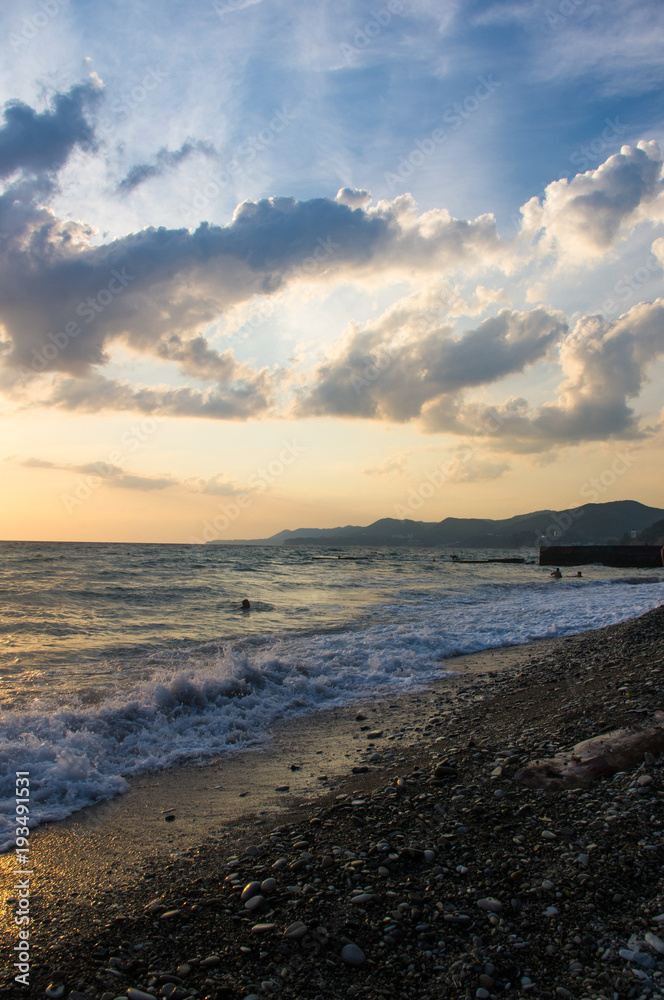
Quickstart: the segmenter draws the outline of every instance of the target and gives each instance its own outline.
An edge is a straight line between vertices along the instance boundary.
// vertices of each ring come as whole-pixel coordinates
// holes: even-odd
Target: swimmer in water
[[[242,610],[247,611],[251,610],[251,605],[249,600],[245,598],[242,602]]]
[[[550,573],[550,576],[554,578],[554,579],[558,579],[562,578],[562,574],[559,568],[557,567],[554,571]]]

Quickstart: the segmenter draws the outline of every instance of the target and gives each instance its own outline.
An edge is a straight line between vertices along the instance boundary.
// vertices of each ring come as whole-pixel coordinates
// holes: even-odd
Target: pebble
[[[501,901],[493,897],[487,897],[477,901],[477,906],[484,911],[493,912],[498,912],[502,910],[503,906]]]
[[[287,927],[283,934],[285,938],[297,940],[304,936],[308,931],[307,926],[301,921],[296,921]]]
[[[247,902],[250,898],[259,894],[261,890],[261,883],[257,881],[253,881],[246,884],[242,891],[240,898],[241,902]]]
[[[213,968],[219,965],[221,962],[220,956],[216,954],[212,954],[201,960],[200,965],[205,968]]]
[[[352,943],[347,943],[342,949],[341,956],[345,964],[352,966],[359,966],[363,965],[366,959],[364,952],[356,945]]]
[[[244,903],[244,908],[252,912],[256,911],[262,908],[265,901],[262,895],[258,894],[251,897]]]
[[[45,992],[46,996],[55,1000],[60,1000],[60,998],[64,997],[65,991],[64,985],[60,983],[52,983],[46,988]]]
[[[133,988],[129,988],[127,991],[128,1000],[155,1000],[154,995],[150,994],[138,989]]]
[[[290,786],[286,784],[287,785],[280,785],[275,787],[275,791],[278,792],[285,792],[289,791]]]
[[[90,953],[108,992],[100,1000],[128,999],[127,982],[143,988],[132,993],[147,1000],[187,1000],[193,996],[274,997],[381,996],[396,1000],[440,996],[455,982],[454,996],[484,999],[509,995],[611,1000],[616,995],[637,1000],[662,993],[657,972],[664,969],[664,917],[653,891],[660,873],[655,850],[662,832],[649,815],[660,806],[664,756],[583,790],[539,793],[508,780],[512,765],[550,756],[613,723],[606,701],[619,673],[584,688],[586,664],[597,668],[593,638],[566,638],[564,656],[535,660],[534,674],[517,682],[533,703],[533,718],[523,711],[521,694],[507,713],[493,710],[491,719],[471,688],[459,725],[444,708],[446,737],[437,740],[425,729],[429,713],[424,706],[412,730],[389,730],[381,742],[391,763],[389,784],[375,772],[364,782],[350,778],[352,758],[363,768],[377,744],[366,746],[356,726],[360,758],[349,757],[343,777],[330,776],[333,793],[287,818],[252,818],[246,831],[231,828],[218,837],[233,847],[201,849],[201,863],[174,851],[165,873],[156,868],[152,891],[164,892],[141,912],[118,886],[89,917],[84,911],[81,942],[91,944]],[[605,657],[611,670],[632,670],[633,646],[622,641],[640,621],[648,622],[658,649],[653,665],[650,702],[655,708],[664,679],[663,610],[617,628],[618,645],[606,639]],[[82,950],[66,973],[49,966],[53,986],[68,978],[82,990],[85,960]],[[550,704],[537,701],[538,681],[560,685]],[[279,911],[279,918],[245,907],[250,900]],[[568,686],[572,688],[574,712],[559,711]],[[495,684],[509,695],[515,680],[506,677]],[[76,925],[65,919],[63,940],[70,941]],[[499,766],[505,768],[497,786],[489,772]],[[182,909],[170,924],[155,917]],[[219,946],[219,953],[205,957],[205,942]],[[307,761],[305,766],[315,786],[316,765]],[[252,829],[255,844],[243,850]],[[143,944],[142,964],[133,962]]]
[[[445,765],[439,765],[434,768],[433,777],[439,779],[449,777],[454,777],[458,775],[458,769]]]
[[[655,951],[660,954],[664,954],[664,942],[657,936],[650,932],[645,933],[645,942]]]

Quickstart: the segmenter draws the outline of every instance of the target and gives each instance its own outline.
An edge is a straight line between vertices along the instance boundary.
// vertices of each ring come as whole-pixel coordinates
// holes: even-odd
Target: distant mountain
[[[636,501],[624,500],[604,503],[591,503],[575,508],[560,511],[544,510],[518,515],[505,519],[459,518],[449,517],[439,522],[429,522],[383,518],[367,526],[347,526],[327,529],[312,528],[286,529],[268,538],[233,542],[228,544],[327,546],[338,547],[351,545],[375,547],[390,546],[440,546],[466,548],[506,548],[537,547],[548,544],[617,544],[632,532],[641,532],[657,521],[664,520],[664,509],[648,507]]]
[[[664,519],[660,519],[639,533],[634,541],[638,544],[664,545]]]

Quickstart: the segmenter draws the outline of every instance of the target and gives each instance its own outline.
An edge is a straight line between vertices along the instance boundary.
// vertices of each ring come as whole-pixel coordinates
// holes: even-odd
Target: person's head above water
[[[242,602],[242,609],[247,610],[251,608],[250,602],[249,600],[245,598]]]

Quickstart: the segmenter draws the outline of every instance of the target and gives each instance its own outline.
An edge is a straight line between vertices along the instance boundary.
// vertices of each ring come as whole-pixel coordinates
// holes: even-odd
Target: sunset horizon
[[[90,11],[56,0],[40,14],[18,7],[1,14],[9,45],[1,80],[5,103],[0,125],[0,306],[3,415],[8,430],[3,458],[3,533],[7,538],[184,542],[229,505],[246,504],[223,531],[223,538],[266,537],[284,527],[362,523],[393,514],[426,482],[435,483],[420,516],[509,516],[518,509],[561,508],[583,502],[585,485],[623,467],[601,494],[602,501],[631,496],[656,506],[661,500],[664,325],[664,192],[658,45],[662,13],[645,1],[632,4],[632,19],[577,6],[566,14],[539,5],[473,4],[472,10],[397,2],[340,9],[317,30],[304,5],[294,4],[287,18],[293,36],[287,50],[272,43],[285,24],[268,0],[240,0],[197,8],[183,24],[172,5]],[[177,23],[183,44],[165,48],[157,41]]]

